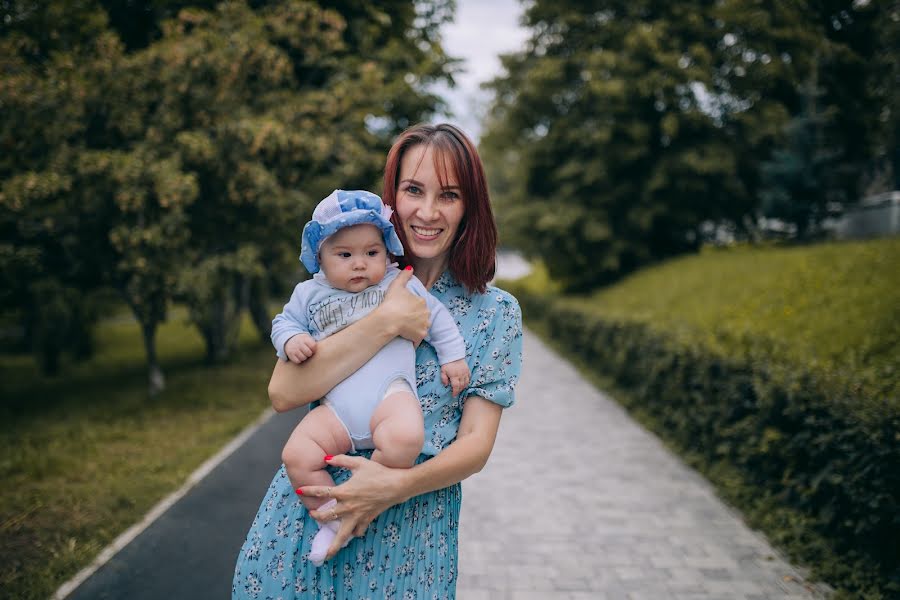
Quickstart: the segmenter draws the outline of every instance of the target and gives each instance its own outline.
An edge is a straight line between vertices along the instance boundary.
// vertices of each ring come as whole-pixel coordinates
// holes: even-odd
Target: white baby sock
[[[323,523],[319,523],[320,527],[312,542],[309,555],[309,559],[317,568],[323,565],[328,550],[340,528],[341,520],[336,520]],[[318,511],[326,511],[336,506],[337,502],[334,498],[320,506]],[[341,546],[344,547],[349,543],[349,539]]]

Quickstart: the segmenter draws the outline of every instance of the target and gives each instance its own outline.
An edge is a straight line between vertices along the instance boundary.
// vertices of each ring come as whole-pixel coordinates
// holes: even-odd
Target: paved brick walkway
[[[708,483],[664,448],[658,439],[631,420],[619,406],[592,386],[530,333],[526,333],[524,374],[517,391],[517,405],[505,413],[493,455],[483,472],[464,482],[458,590],[459,600],[629,599],[676,600],[797,600],[823,597],[804,582],[800,573],[778,556],[761,536],[748,529],[737,515],[717,498]]]

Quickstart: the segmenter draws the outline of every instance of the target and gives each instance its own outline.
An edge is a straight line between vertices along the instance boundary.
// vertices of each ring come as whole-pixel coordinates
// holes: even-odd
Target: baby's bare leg
[[[325,469],[326,464],[324,460],[325,455],[344,454],[351,449],[350,439],[343,426],[331,410],[323,405],[312,410],[297,426],[284,447],[282,454],[282,460],[285,465],[288,476],[294,488],[310,485],[321,486],[335,486],[334,481]],[[315,509],[330,499],[301,496],[302,503],[309,509]]]
[[[424,436],[424,424],[422,412],[416,396],[410,392],[395,392],[387,395],[376,408],[371,419],[371,427],[373,442],[376,448],[372,455],[372,460],[389,467],[408,468],[412,466],[423,448]]]

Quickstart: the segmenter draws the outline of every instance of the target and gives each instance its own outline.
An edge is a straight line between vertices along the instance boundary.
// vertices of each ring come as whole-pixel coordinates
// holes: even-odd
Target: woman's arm
[[[309,486],[302,487],[304,495],[319,497],[333,496],[339,501],[335,509],[342,521],[341,528],[327,554],[327,558],[333,557],[351,535],[363,535],[371,522],[387,508],[420,494],[444,488],[461,481],[484,467],[493,448],[503,407],[478,396],[469,396],[465,402],[456,440],[436,456],[409,469],[391,469],[361,457],[343,455],[334,457],[328,464],[351,469],[353,477],[336,488]],[[328,520],[331,511],[322,514],[312,511],[315,518]]]
[[[416,343],[423,339],[428,330],[430,316],[424,300],[410,293],[405,287],[413,272],[404,270],[390,284],[381,305],[365,317],[341,331],[318,342],[315,354],[299,365],[288,361],[277,360],[268,387],[268,393],[274,409],[279,413],[302,406],[319,399],[335,386],[362,366],[386,344],[399,335]]]

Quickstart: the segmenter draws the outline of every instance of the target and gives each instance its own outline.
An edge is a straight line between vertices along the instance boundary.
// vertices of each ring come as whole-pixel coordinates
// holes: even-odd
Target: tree
[[[878,154],[882,130],[879,120],[885,113],[885,69],[877,61],[878,53],[895,54],[880,36],[881,24],[890,21],[888,3],[842,0],[831,0],[826,2],[782,3],[750,11],[739,3],[725,6],[723,17],[735,34],[732,52],[759,57],[779,54],[791,69],[776,75],[777,85],[759,88],[764,98],[782,104],[789,118],[780,125],[780,134],[765,154],[761,156],[750,173],[763,184],[758,211],[762,216],[797,221],[797,233],[801,238],[816,231],[819,222],[831,212],[856,201],[860,195],[860,180]],[[761,83],[750,76],[734,79],[734,87],[750,95]],[[785,190],[792,185],[798,194],[795,202]],[[808,179],[803,185],[798,180],[803,177]]]
[[[6,2],[0,33],[0,70],[3,74],[0,96],[3,117],[0,121],[0,276],[0,311],[16,312],[24,326],[25,336],[45,373],[57,372],[64,350],[82,359],[92,351],[91,327],[98,317],[97,296],[103,286],[103,275],[93,262],[98,248],[103,245],[103,237],[97,230],[93,204],[81,205],[72,194],[79,184],[73,174],[73,146],[85,137],[87,128],[84,117],[92,87],[78,66],[103,52],[103,13],[93,5],[60,3],[49,7],[42,4]]]
[[[818,106],[822,93],[817,83],[817,70],[813,70],[809,80],[803,87],[802,94],[806,101],[802,112],[785,126],[787,144],[773,152],[772,160],[762,164],[761,212],[767,217],[778,219],[793,226],[794,234],[798,240],[805,241],[821,232],[821,226],[826,218],[836,216],[840,207],[849,201],[843,183],[852,167],[848,165],[841,149],[835,147],[826,137],[830,118]]]
[[[65,19],[59,12],[65,3],[47,5],[25,15],[3,39],[13,76],[5,79],[4,102],[14,106],[17,120],[4,120],[2,145],[16,150],[4,164],[3,196],[13,256],[34,256],[35,271],[17,274],[15,285],[22,290],[13,303],[22,309],[38,341],[48,336],[65,347],[71,332],[87,333],[97,312],[88,310],[91,292],[112,285],[129,305],[142,328],[147,356],[151,394],[160,391],[165,385],[155,352],[155,329],[164,318],[187,237],[184,207],[196,197],[196,183],[191,175],[181,172],[177,156],[166,150],[159,151],[129,134],[141,125],[129,117],[134,95],[125,86],[122,70],[128,58],[118,37],[108,30],[104,11],[94,3],[79,5],[72,23],[88,23],[85,29],[61,28],[64,34],[33,37],[22,32],[42,32],[33,22],[54,26]],[[48,301],[55,302],[49,311],[41,308]]]
[[[500,210],[511,209],[519,228],[529,225],[532,250],[545,260],[552,275],[573,291],[609,281],[645,263],[698,247],[701,221],[734,218],[746,210],[750,197],[735,176],[738,165],[727,136],[722,133],[725,114],[737,100],[718,90],[716,45],[722,33],[715,22],[713,1],[689,7],[649,2],[546,3],[537,1],[525,15],[534,33],[526,51],[503,59],[510,77],[493,82],[497,97],[483,146],[492,170],[504,160],[493,151],[513,142],[516,172],[503,181],[516,181],[519,190]],[[703,103],[715,100],[718,104],[711,109]]]
[[[440,101],[425,90],[434,79],[449,78],[449,62],[439,44],[436,28],[451,15],[452,2],[267,2],[190,3],[164,0],[147,5],[98,2],[6,3],[1,40],[4,70],[0,99],[15,117],[0,119],[0,227],[9,243],[0,244],[0,277],[15,284],[0,297],[5,310],[27,309],[48,285],[79,301],[91,290],[113,285],[132,309],[144,332],[152,392],[164,384],[155,356],[155,331],[174,297],[186,303],[206,342],[209,361],[224,360],[232,346],[243,309],[249,308],[262,337],[269,337],[268,292],[295,269],[300,227],[316,200],[337,187],[375,187],[390,139],[411,121],[427,117]]]
[[[846,43],[828,38],[821,23],[841,6],[854,12],[850,1],[811,9],[807,3],[749,3],[736,0],[695,2],[689,5],[647,1],[542,2],[531,3],[524,20],[534,33],[525,51],[503,57],[508,75],[491,82],[496,95],[481,147],[492,174],[499,174],[495,187],[504,233],[511,230],[518,241],[529,239],[527,251],[543,257],[552,275],[573,291],[607,283],[642,265],[699,247],[704,224],[725,224],[738,231],[752,226],[757,214],[763,166],[774,149],[785,145],[787,122],[804,106],[795,82],[807,80],[815,55],[830,56],[821,79],[831,81],[859,56]],[[827,137],[842,151],[848,147],[850,120],[836,115]],[[823,98],[829,107],[844,97],[829,89]],[[845,190],[853,186],[853,172],[841,184]]]
[[[423,51],[426,35],[434,35],[434,23],[415,28],[413,21],[421,17],[410,2],[395,2],[392,16],[370,3],[325,8],[306,2],[287,2],[253,8],[241,3],[222,4],[214,11],[183,9],[176,18],[163,23],[162,38],[133,55],[122,80],[142,83],[133,95],[146,100],[131,107],[136,119],[148,124],[146,143],[175,151],[183,168],[198,181],[198,196],[186,211],[191,238],[187,254],[190,266],[181,271],[179,293],[205,339],[209,361],[225,360],[233,345],[243,309],[250,308],[262,336],[267,338],[270,322],[265,307],[274,272],[288,272],[285,256],[295,265],[300,227],[317,200],[336,187],[374,187],[391,137],[408,123],[397,115],[421,119],[433,109],[436,101],[424,91],[423,82],[442,76],[444,59],[439,46]],[[380,122],[377,129],[366,124]]]
[[[874,20],[874,34],[870,36],[874,43],[873,54],[866,63],[868,75],[866,82],[869,93],[882,109],[876,112],[874,156],[870,171],[880,171],[886,174],[884,184],[874,191],[900,190],[900,57],[895,49],[900,46],[900,4],[893,2],[882,8],[880,17]]]

